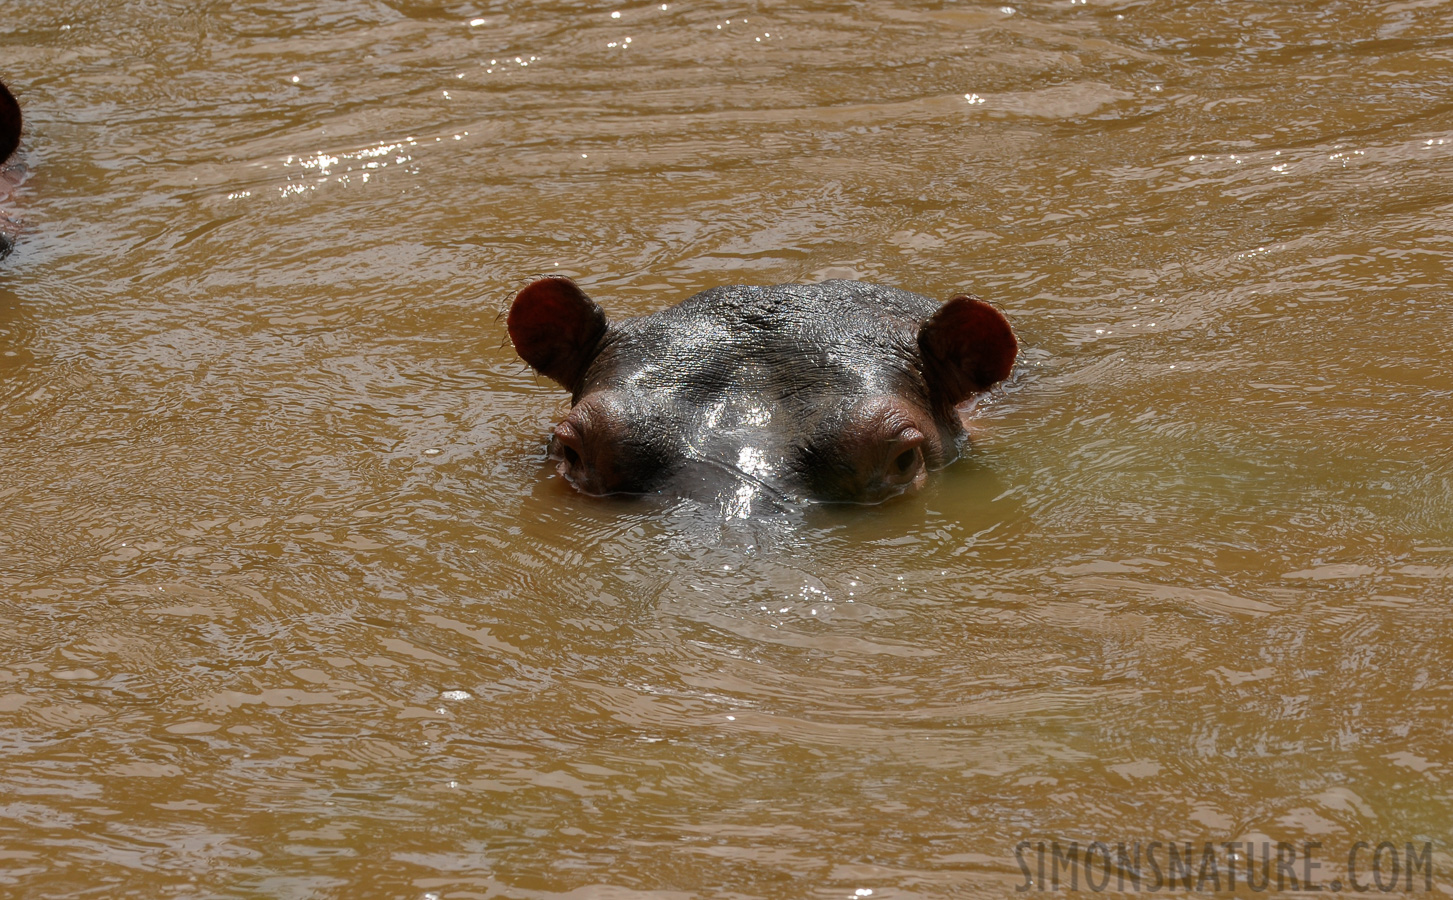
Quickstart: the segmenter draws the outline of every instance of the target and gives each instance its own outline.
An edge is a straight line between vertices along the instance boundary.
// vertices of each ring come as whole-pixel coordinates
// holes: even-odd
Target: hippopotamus
[[[715,287],[649,315],[613,320],[569,277],[543,277],[516,294],[506,322],[513,346],[524,362],[571,393],[572,407],[550,436],[547,453],[567,480],[586,495],[655,494],[718,499],[739,514],[791,500],[873,504],[923,487],[929,473],[954,461],[968,444],[963,405],[1010,376],[1019,345],[1005,315],[976,296],[958,295],[944,303],[894,287],[844,280],[807,284]]]
[[[0,205],[6,201],[20,179],[17,175],[7,170],[6,163],[18,148],[23,124],[19,104],[6,86],[0,82]],[[0,208],[0,257],[7,255],[12,248],[17,227],[5,215]]]
[[[22,128],[22,117],[19,104],[6,86],[0,81],[0,164],[5,163],[18,147]]]

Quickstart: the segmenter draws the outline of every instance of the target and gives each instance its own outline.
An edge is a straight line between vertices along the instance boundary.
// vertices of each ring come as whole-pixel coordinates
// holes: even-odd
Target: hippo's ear
[[[3,164],[18,147],[22,128],[21,110],[16,100],[3,83],[0,83],[0,164]]]
[[[536,280],[519,292],[512,304],[507,321],[511,341],[521,358],[537,371],[574,393],[579,389],[586,370],[597,353],[600,341],[608,328],[604,311],[567,277],[552,276]]]
[[[973,296],[958,296],[946,303],[919,327],[918,342],[925,377],[936,399],[951,406],[988,389],[1010,375],[1018,348],[1017,341],[1007,320],[999,311],[984,301]]]

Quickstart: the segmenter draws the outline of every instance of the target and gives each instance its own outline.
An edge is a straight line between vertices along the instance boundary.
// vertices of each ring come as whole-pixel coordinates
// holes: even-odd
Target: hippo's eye
[[[890,485],[905,485],[913,481],[924,467],[924,463],[922,445],[926,437],[915,428],[906,428],[890,440],[882,475],[883,481]]]
[[[801,451],[799,468],[815,499],[833,502],[876,503],[919,486],[924,480],[932,447],[925,432],[914,424],[907,413],[887,404],[873,404],[861,410],[844,425],[822,430]]]
[[[572,469],[577,467],[581,464],[584,447],[583,437],[574,424],[567,420],[558,424],[554,430],[555,444],[561,459]]]
[[[560,474],[582,492],[593,495],[646,493],[656,489],[657,483],[669,473],[670,465],[661,442],[651,440],[654,433],[645,422],[631,419],[625,414],[634,411],[609,398],[596,398],[581,402],[565,419],[555,426],[548,453]]]

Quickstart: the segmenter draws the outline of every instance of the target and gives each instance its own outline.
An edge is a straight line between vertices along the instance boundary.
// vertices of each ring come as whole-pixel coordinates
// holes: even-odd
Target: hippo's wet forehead
[[[856,394],[902,389],[911,375],[912,343],[917,323],[908,310],[885,306],[878,297],[870,303],[846,293],[833,291],[830,284],[798,286],[795,291],[736,288],[708,291],[661,313],[620,322],[594,374],[620,389],[671,393],[703,404],[744,392],[782,399],[817,394]]]

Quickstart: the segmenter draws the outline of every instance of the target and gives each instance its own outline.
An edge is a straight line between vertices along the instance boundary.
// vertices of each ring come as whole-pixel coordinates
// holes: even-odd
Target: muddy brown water
[[[16,898],[1003,897],[1026,885],[1019,842],[1316,841],[1324,887],[1357,841],[1432,844],[1432,890],[1453,892],[1453,379],[1446,355],[1453,338],[1453,6],[1434,2],[666,3],[9,1],[0,14],[0,71],[27,109],[26,182],[8,205],[26,226],[0,277],[0,891]],[[915,498],[877,508],[817,509],[782,522],[722,522],[686,506],[579,497],[542,462],[543,441],[565,398],[515,360],[497,313],[539,273],[571,274],[616,315],[646,313],[714,285],[858,277],[945,297],[972,289],[1009,313],[1025,346],[1016,376],[978,409],[976,449]]]

